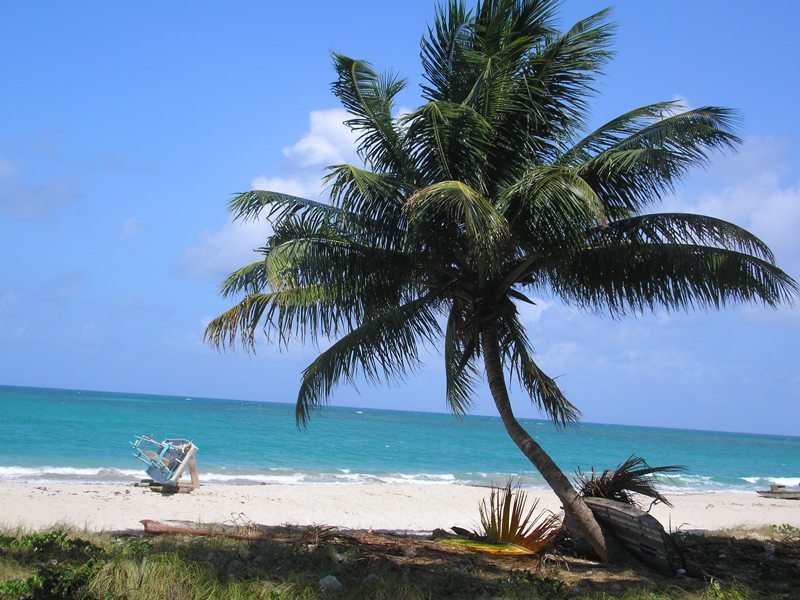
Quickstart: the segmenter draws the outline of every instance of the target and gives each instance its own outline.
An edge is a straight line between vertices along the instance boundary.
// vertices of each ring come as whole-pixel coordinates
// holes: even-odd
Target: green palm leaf
[[[712,151],[730,148],[740,141],[731,130],[736,121],[734,113],[730,110],[713,107],[706,107],[661,119],[625,137],[578,166],[580,174],[597,192],[607,206],[617,214],[622,214],[626,211],[640,211],[673,190],[674,186],[689,170],[706,164]]]
[[[487,120],[471,107],[459,104],[440,102],[429,102],[402,119],[408,127],[407,140],[410,147],[415,149],[413,157],[422,181],[434,182],[444,180],[460,180],[478,190],[485,190],[484,175],[487,165],[487,154],[493,129]]]
[[[535,406],[556,424],[562,426],[578,420],[580,412],[564,395],[554,380],[543,372],[534,360],[527,336],[514,309],[509,305],[498,325],[500,336],[500,342],[510,368],[511,376],[516,378],[529,395]]]
[[[478,374],[474,364],[477,354],[476,333],[473,323],[469,319],[468,313],[460,302],[455,302],[451,309],[445,330],[444,345],[445,372],[446,378],[446,394],[448,406],[454,414],[466,414],[472,405],[474,390]]]
[[[426,240],[430,231],[440,228],[444,234],[450,229],[464,232],[471,248],[479,251],[483,254],[490,254],[500,240],[508,235],[508,224],[506,220],[488,200],[465,183],[458,181],[442,181],[419,190],[407,200],[405,210],[409,215],[413,239],[418,242]]]
[[[230,297],[241,293],[252,294],[257,293],[264,288],[266,272],[265,261],[262,259],[238,269],[229,275],[223,282],[220,287],[220,293],[225,297]]]
[[[696,308],[718,308],[734,302],[760,302],[768,306],[776,306],[781,303],[791,303],[798,293],[798,284],[772,263],[754,256],[728,249],[689,244],[655,244],[644,243],[599,246],[587,249],[553,264],[546,270],[554,290],[568,301],[600,312],[607,311],[614,315],[652,311],[661,306],[669,310]]]
[[[397,125],[392,114],[394,99],[405,86],[405,82],[393,75],[378,76],[368,63],[339,54],[333,53],[334,66],[338,76],[337,80],[332,84],[332,90],[353,117],[345,123],[358,134],[358,152],[372,167],[403,172],[408,165],[402,147],[402,131]]]
[[[351,384],[355,384],[356,375],[360,374],[372,383],[401,380],[420,366],[419,340],[432,342],[442,333],[430,304],[432,299],[425,297],[402,305],[361,324],[324,351],[304,370],[296,407],[296,418],[299,424],[306,423],[311,413],[327,402],[333,388],[342,379]]]

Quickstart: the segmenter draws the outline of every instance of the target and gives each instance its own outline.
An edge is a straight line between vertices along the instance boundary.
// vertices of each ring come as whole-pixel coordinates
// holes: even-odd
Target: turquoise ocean
[[[291,404],[69,390],[0,386],[0,481],[121,483],[136,481],[144,476],[143,465],[131,454],[130,443],[136,435],[151,434],[156,438],[186,437],[199,446],[198,463],[203,484],[316,483],[366,483],[375,482],[503,484],[510,475],[520,476],[524,486],[539,487],[545,483],[509,440],[498,417],[468,416],[358,408],[331,407],[314,416],[308,429],[297,429]],[[740,490],[748,491],[774,483],[796,485],[800,480],[800,438],[793,437],[582,423],[561,431],[546,421],[525,418],[522,422],[565,471],[613,468],[632,454],[644,457],[651,465],[682,464],[688,471],[662,482],[668,492]]]

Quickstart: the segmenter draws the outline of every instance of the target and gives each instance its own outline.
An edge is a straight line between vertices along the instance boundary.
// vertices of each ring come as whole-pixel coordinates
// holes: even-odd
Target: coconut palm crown
[[[736,146],[735,117],[730,110],[710,106],[686,111],[670,101],[633,109],[589,133],[585,128],[594,85],[610,55],[612,28],[604,10],[560,33],[553,25],[557,2],[550,0],[484,0],[470,9],[454,0],[440,7],[421,44],[424,105],[398,118],[394,101],[406,83],[394,74],[377,74],[369,63],[334,53],[336,79],[331,88],[352,117],[345,123],[356,133],[363,167],[341,164],[328,167],[329,204],[271,191],[250,191],[234,197],[229,206],[236,219],[267,218],[273,227],[256,261],[232,273],[222,284],[222,293],[239,301],[209,324],[205,337],[215,347],[232,347],[238,340],[251,350],[260,331],[283,345],[291,341],[336,340],[304,370],[295,411],[300,424],[328,400],[335,385],[362,377],[374,382],[402,379],[420,364],[420,345],[443,342],[447,401],[454,414],[470,410],[474,387],[483,371],[507,431],[585,528],[597,527],[567,479],[512,415],[505,377],[516,379],[535,405],[559,425],[576,420],[579,412],[538,364],[517,309],[533,296],[552,295],[566,303],[616,317],[662,309],[717,308],[735,301],[755,301],[771,306],[791,300],[799,291],[796,282],[776,266],[771,250],[755,236],[734,224],[697,214],[649,213],[691,168],[704,165],[712,152]],[[600,557],[609,557],[600,533],[589,540]]]

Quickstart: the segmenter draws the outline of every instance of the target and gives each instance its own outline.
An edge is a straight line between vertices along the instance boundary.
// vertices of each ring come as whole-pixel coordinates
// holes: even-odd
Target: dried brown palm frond
[[[643,458],[632,455],[615,469],[607,469],[600,473],[593,468],[589,474],[578,470],[576,474],[576,481],[578,485],[580,496],[587,497],[607,498],[636,506],[640,506],[633,494],[638,494],[654,499],[654,503],[658,501],[672,508],[672,505],[665,496],[658,491],[656,487],[658,480],[652,475],[677,473],[687,470],[684,466],[677,465],[655,466],[650,466]]]
[[[479,535],[489,541],[495,543],[505,542],[517,545],[533,552],[541,552],[551,545],[559,531],[561,525],[559,516],[549,511],[541,511],[534,514],[538,503],[537,499],[527,508],[527,494],[521,490],[519,484],[515,485],[510,479],[503,488],[493,486],[488,500],[482,501],[479,508],[482,531]]]
[[[335,539],[339,532],[336,527],[323,525],[315,525],[308,528],[303,532],[298,541],[302,544],[313,544],[317,545],[329,543]]]

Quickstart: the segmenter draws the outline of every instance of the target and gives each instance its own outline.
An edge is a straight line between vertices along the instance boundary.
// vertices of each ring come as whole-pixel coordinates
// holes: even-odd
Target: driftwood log
[[[217,537],[224,537],[236,539],[255,541],[262,541],[270,539],[267,535],[259,531],[250,532],[233,530],[168,525],[154,520],[145,519],[139,521],[144,527],[144,535],[155,535],[172,534]]]

